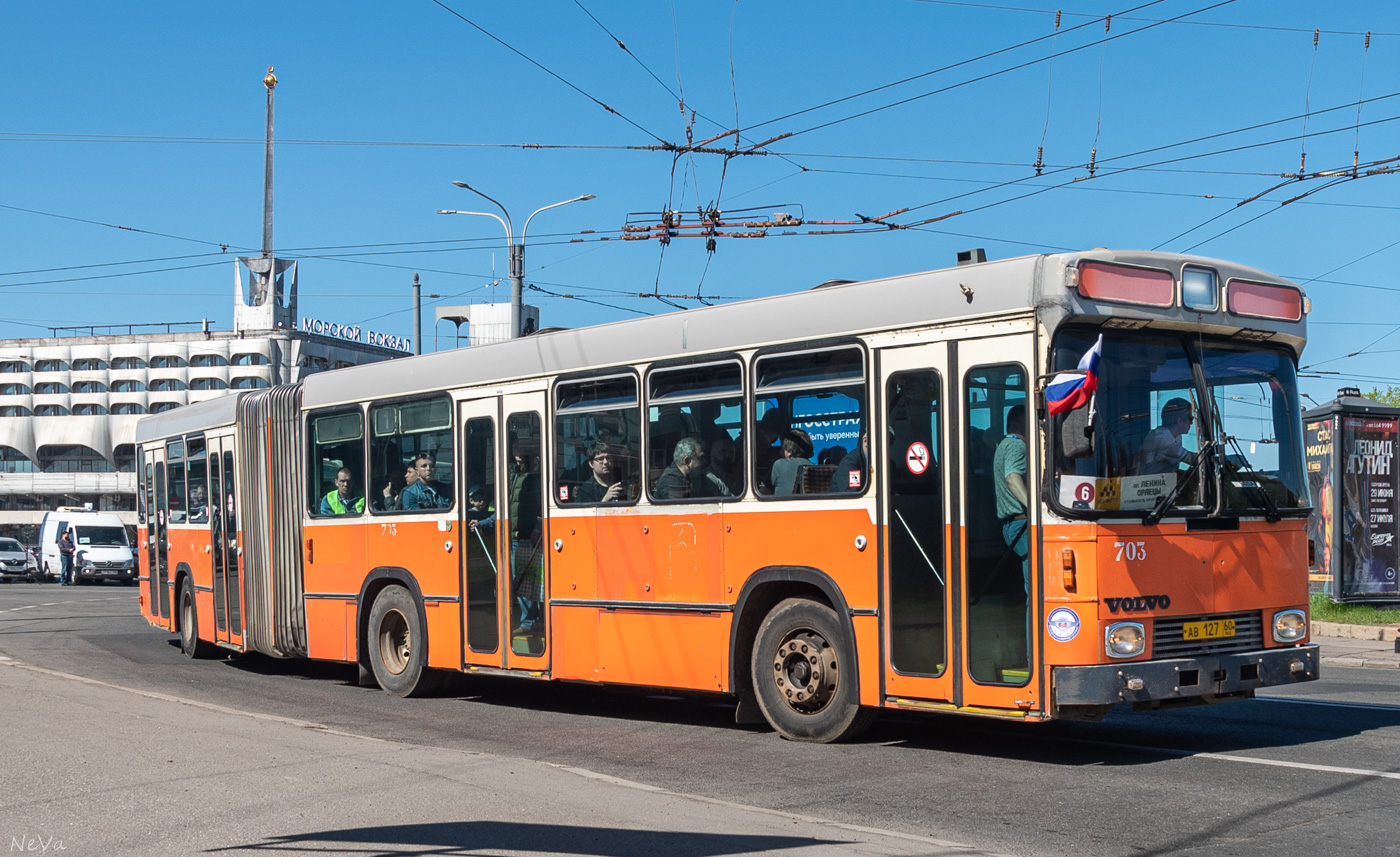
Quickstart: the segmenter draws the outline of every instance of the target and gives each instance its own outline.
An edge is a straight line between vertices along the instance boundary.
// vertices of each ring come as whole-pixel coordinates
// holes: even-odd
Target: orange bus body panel
[[[643,611],[605,610],[598,614],[597,632],[600,681],[703,690],[722,690],[726,685],[730,614],[661,614]],[[556,648],[568,648],[572,643],[556,642]]]
[[[590,681],[603,681],[599,665],[599,609],[591,607],[556,607],[550,610],[549,626],[556,642],[551,671],[554,678]]]
[[[344,661],[352,660],[348,637],[348,629],[353,627],[354,603],[341,600],[308,598],[305,602],[306,610],[308,657],[314,659]]]

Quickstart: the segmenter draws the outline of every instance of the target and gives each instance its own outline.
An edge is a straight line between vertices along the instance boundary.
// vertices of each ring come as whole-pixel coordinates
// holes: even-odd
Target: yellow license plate
[[[1183,640],[1200,640],[1232,637],[1236,635],[1235,620],[1231,619],[1186,622],[1183,626]]]

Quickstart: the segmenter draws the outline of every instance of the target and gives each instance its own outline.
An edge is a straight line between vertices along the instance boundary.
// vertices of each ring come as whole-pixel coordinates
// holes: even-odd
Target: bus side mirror
[[[1079,459],[1092,457],[1094,453],[1094,435],[1093,426],[1089,419],[1090,407],[1079,407],[1067,413],[1061,423],[1060,440],[1062,454],[1069,459]]]

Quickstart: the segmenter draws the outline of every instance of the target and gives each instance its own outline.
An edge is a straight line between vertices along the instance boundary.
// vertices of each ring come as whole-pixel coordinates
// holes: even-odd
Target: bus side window
[[[312,516],[333,515],[353,515],[362,513],[370,495],[364,477],[364,447],[363,414],[358,410],[312,416],[309,421],[310,459],[308,469],[308,511]],[[342,485],[342,470],[348,470],[348,484]]]
[[[637,380],[631,374],[560,383],[555,389],[554,500],[561,505],[634,502],[638,497],[641,468],[640,409]]]
[[[205,438],[201,435],[193,435],[186,438],[186,451],[188,510],[186,521],[190,523],[208,523],[207,466]]]
[[[679,499],[682,493],[687,500],[727,500],[740,498],[744,492],[744,457],[741,439],[743,404],[742,366],[735,362],[652,371],[648,379],[648,410],[647,481],[655,499]],[[685,452],[698,453],[698,460],[687,454],[689,472],[681,474],[675,455],[683,440]],[[657,483],[664,479],[666,484],[658,492]]]
[[[185,469],[184,465],[185,451],[185,444],[183,440],[172,440],[167,443],[166,456],[167,478],[167,523],[183,523],[186,517]]]
[[[378,513],[414,512],[419,513],[444,510],[453,507],[453,434],[451,420],[452,408],[450,398],[441,397],[375,406],[370,408],[371,444],[371,477],[367,492],[372,510]]]
[[[757,359],[755,373],[755,409],[753,415],[753,467],[756,490],[762,496],[792,497],[799,495],[863,492],[869,485],[868,473],[834,486],[833,479],[846,457],[860,448],[861,435],[868,425],[863,353],[856,347],[838,347],[794,354],[781,354]]]

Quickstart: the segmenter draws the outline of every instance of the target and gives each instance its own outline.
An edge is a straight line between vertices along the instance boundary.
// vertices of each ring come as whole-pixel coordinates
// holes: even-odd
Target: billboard
[[[1333,593],[1341,597],[1395,597],[1400,594],[1400,582],[1397,578],[1396,525],[1397,504],[1394,453],[1400,422],[1398,418],[1341,415],[1337,464],[1341,491],[1337,492],[1334,478],[1332,504],[1341,504],[1333,515],[1321,516],[1339,529],[1341,558],[1339,587],[1334,580]]]

